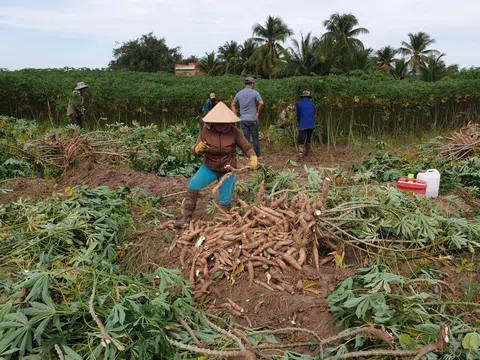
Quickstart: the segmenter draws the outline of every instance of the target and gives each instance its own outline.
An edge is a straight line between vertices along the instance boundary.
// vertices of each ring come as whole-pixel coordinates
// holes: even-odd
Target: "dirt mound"
[[[139,188],[147,190],[151,196],[156,196],[171,194],[185,190],[188,184],[188,180],[182,177],[170,178],[160,177],[153,173],[146,173],[139,171],[123,168],[120,166],[109,164],[98,164],[90,162],[83,162],[77,167],[69,170],[63,175],[59,185],[63,186],[88,185],[89,187],[108,186],[113,188],[126,186],[132,188]]]
[[[211,293],[207,299],[207,307],[220,308],[229,303],[227,299],[233,300],[239,306],[244,309],[242,316],[232,315],[235,322],[247,326],[260,327],[269,326],[277,328],[294,327],[300,327],[314,331],[321,336],[331,335],[332,316],[328,310],[327,299],[328,295],[335,290],[337,284],[353,274],[348,271],[341,271],[333,267],[323,266],[319,275],[313,268],[306,267],[302,272],[292,271],[281,276],[289,276],[297,286],[293,295],[287,292],[271,291],[262,286],[254,283],[249,288],[247,274],[240,275],[232,286],[231,281],[224,279],[210,287]],[[267,278],[261,280],[266,284]]]
[[[58,187],[63,187],[81,185],[88,185],[89,187],[108,186],[112,188],[127,186],[132,189],[137,188],[144,189],[152,196],[167,196],[165,203],[175,214],[180,208],[180,203],[184,197],[190,179],[180,176],[172,178],[161,177],[153,173],[147,173],[122,167],[117,165],[107,164],[101,164],[89,162],[83,162],[78,167],[68,170],[62,177]],[[207,205],[210,201],[214,199],[209,187],[200,193],[197,206],[197,210],[194,215],[199,218],[203,218],[207,217],[206,211]]]
[[[232,286],[232,280],[224,278],[213,283],[209,288],[209,294],[198,300],[201,306],[217,311],[219,315],[223,313],[231,313],[233,320],[237,323],[247,327],[263,327],[267,326],[276,328],[293,327],[305,328],[316,332],[320,337],[327,336],[340,331],[340,327],[332,330],[332,316],[328,309],[327,298],[340,282],[352,275],[352,270],[339,270],[332,264],[328,264],[321,267],[320,273],[308,265],[301,272],[292,270],[281,275],[291,283],[296,284],[293,295],[287,292],[271,291],[255,282],[249,287],[247,271],[238,274]],[[182,269],[184,277],[188,279],[190,270],[188,266],[183,269],[179,262],[179,251],[175,248],[170,254],[168,251],[174,236],[168,231],[150,231],[142,234],[137,234],[138,238],[137,247],[131,253],[137,259],[138,269],[143,270],[151,270],[160,266],[175,269]],[[225,309],[228,298],[244,309],[242,316],[238,316]],[[264,283],[268,283],[266,277],[258,277]],[[258,313],[254,309],[261,301]]]
[[[1,185],[3,189],[8,191],[5,193],[0,193],[0,204],[7,204],[21,199],[31,201],[47,197],[51,195],[55,188],[55,181],[51,179],[33,178],[17,178]]]

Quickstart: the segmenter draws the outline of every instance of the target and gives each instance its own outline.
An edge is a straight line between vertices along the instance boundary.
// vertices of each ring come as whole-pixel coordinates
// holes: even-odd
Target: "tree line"
[[[414,77],[426,81],[436,81],[459,72],[458,65],[447,66],[443,58],[445,54],[433,48],[435,41],[429,34],[422,32],[408,34],[408,38],[397,47],[387,45],[375,51],[371,48],[366,48],[358,36],[370,33],[367,28],[361,27],[357,18],[352,14],[343,14],[335,13],[323,22],[326,32],[318,38],[311,33],[301,34],[299,39],[293,37],[295,32],[279,17],[269,16],[263,24],[257,23],[252,27],[253,37],[246,40],[241,44],[235,41],[229,41],[200,58],[193,56],[183,58],[180,47],[171,48],[167,46],[165,38],[157,38],[151,33],[144,35],[137,39],[120,44],[113,51],[114,58],[108,66],[112,69],[126,69],[136,71],[152,72],[157,71],[173,72],[175,63],[199,62],[202,71],[209,76],[230,75],[253,75],[265,78],[277,78],[291,76],[323,76],[332,74],[339,75],[343,74],[355,76],[364,75],[389,76],[399,79]],[[293,44],[289,48],[285,45],[288,40]],[[470,70],[478,75],[478,67]]]

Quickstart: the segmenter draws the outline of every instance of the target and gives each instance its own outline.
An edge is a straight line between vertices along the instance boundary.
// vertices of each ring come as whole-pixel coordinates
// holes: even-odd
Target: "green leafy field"
[[[259,80],[257,86],[266,104],[261,120],[264,125],[275,122],[281,110],[289,103],[295,102],[304,89],[312,91],[317,108],[317,123],[325,138],[333,139],[358,134],[393,135],[454,128],[470,120],[479,119],[480,80],[448,80],[431,83],[413,80],[394,80],[390,78],[370,78],[339,76],[322,77],[295,77],[271,80]],[[164,126],[201,114],[202,103],[210,92],[215,92],[220,100],[228,103],[243,86],[243,78],[236,76],[210,77],[200,76],[187,78],[164,73],[144,73],[120,71],[68,70],[24,70],[12,72],[0,72],[0,114],[24,118],[48,120],[55,125],[66,121],[67,99],[77,81],[85,81],[90,87],[86,96],[88,122],[94,127],[106,123],[124,122],[129,123],[135,120],[142,124],[155,123]]]

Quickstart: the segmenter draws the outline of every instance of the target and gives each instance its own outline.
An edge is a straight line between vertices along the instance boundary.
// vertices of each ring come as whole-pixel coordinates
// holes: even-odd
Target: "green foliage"
[[[393,335],[396,346],[406,349],[416,349],[437,341],[438,337],[439,325],[445,322],[449,324],[450,331],[449,336],[450,340],[443,358],[456,358],[479,359],[478,349],[480,342],[480,337],[474,330],[463,337],[464,329],[469,327],[456,314],[457,308],[453,302],[452,307],[446,310],[442,300],[442,293],[440,289],[443,284],[425,272],[418,275],[411,279],[392,273],[388,272],[382,267],[374,265],[368,268],[359,269],[357,275],[344,280],[328,298],[328,305],[336,320],[348,328],[368,325],[372,323],[382,324]],[[365,347],[365,340],[357,339],[356,343],[347,343],[325,350],[329,353],[347,352],[351,348],[357,349]]]
[[[200,67],[201,71],[205,73],[206,75],[211,76],[217,75],[220,71],[221,69],[221,65],[214,51],[210,53],[206,53],[205,56],[200,59]]]
[[[165,131],[160,133],[157,139],[151,142],[142,144],[136,147],[130,156],[131,163],[133,168],[147,172],[154,171],[160,176],[172,177],[181,175],[187,177],[192,177],[201,165],[200,159],[194,156],[192,150],[197,139],[198,135],[198,125],[197,121],[192,121],[188,124],[184,124],[171,126]]]
[[[56,194],[44,201],[31,205],[20,202],[0,206],[0,214],[2,222],[9,225],[3,229],[0,245],[0,259],[3,264],[7,264],[13,260],[18,264],[24,263],[26,268],[35,263],[42,265],[50,263],[68,254],[74,249],[88,248],[89,252],[102,250],[115,257],[111,247],[118,244],[131,224],[128,208],[125,198],[129,189],[113,190],[103,186],[89,191],[85,186],[73,189],[67,188],[64,195]]]
[[[478,115],[477,104],[480,97],[480,80],[454,80],[429,83],[418,81],[400,81],[385,77],[378,79],[338,76],[323,77],[296,77],[272,80],[257,80],[257,88],[265,101],[265,110],[262,114],[262,123],[274,122],[285,105],[296,101],[303,90],[310,89],[318,109],[317,122],[319,130],[324,133],[331,132],[331,137],[348,136],[351,131],[360,134],[379,134],[388,133],[392,136],[399,134],[426,130],[456,127],[468,119],[476,119]],[[181,77],[164,73],[143,73],[122,71],[38,70],[0,72],[0,113],[38,119],[48,119],[50,110],[54,123],[61,123],[66,117],[67,99],[79,78],[91,85],[85,96],[87,120],[92,123],[106,117],[110,123],[117,121],[127,123],[135,120],[142,124],[154,122],[162,125],[183,120],[200,114],[203,102],[210,92],[215,91],[219,100],[229,103],[235,94],[244,87],[243,77],[233,76],[211,78],[203,76]],[[434,114],[439,121],[431,121]]]
[[[113,358],[120,356],[127,358],[149,359],[159,356],[171,357],[174,353],[166,341],[165,328],[176,325],[172,322],[175,316],[191,317],[193,310],[191,296],[185,281],[178,271],[159,268],[151,274],[137,273],[133,275],[124,275],[114,263],[121,240],[127,235],[132,223],[132,218],[128,208],[128,189],[113,190],[103,187],[90,190],[83,188],[66,189],[65,196],[57,195],[32,205],[14,203],[0,207],[2,226],[0,238],[0,256],[2,265],[10,268],[8,277],[0,280],[1,295],[0,316],[0,353],[3,359],[16,359],[25,356],[47,356],[55,353],[53,346],[58,344],[70,358]],[[101,340],[103,335],[94,327],[89,302],[94,290],[93,307],[95,312],[105,326],[105,331],[113,342],[102,347]],[[22,289],[28,289],[28,295],[21,297]],[[14,302],[20,297],[20,302]]]
[[[409,42],[402,41],[402,47],[399,49],[402,55],[409,57],[409,60],[408,60],[412,73],[416,74],[420,74],[420,68],[426,57],[430,55],[434,55],[438,54],[438,51],[433,49],[428,49],[428,47],[435,43],[435,40],[427,34],[423,32],[417,32],[419,33],[411,34],[413,33],[408,34],[409,38]]]
[[[480,196],[480,157],[475,156],[468,159],[462,160],[449,166],[446,166],[443,173],[449,180],[448,184],[450,188],[456,186],[468,188],[477,196]]]
[[[42,164],[37,163],[29,154],[22,149],[29,141],[40,136],[40,131],[35,121],[11,118],[11,117],[0,116],[0,180],[4,180],[19,177],[27,177],[49,173]]]
[[[257,73],[269,78],[271,78],[280,74],[286,65],[285,58],[284,59],[285,50],[282,45],[287,39],[289,37],[293,35],[293,31],[288,26],[280,17],[275,17],[270,15],[266,20],[264,25],[257,23],[253,26],[254,41],[259,45],[247,62],[254,66]]]
[[[152,33],[148,33],[135,40],[133,40],[123,43],[118,47],[113,50],[113,55],[115,59],[108,64],[110,68],[116,70],[122,69],[131,71],[150,72],[156,72],[160,71],[174,73],[175,64],[181,60],[180,47],[173,48],[169,48],[166,44],[165,38],[156,38]]]
[[[425,81],[437,81],[443,78],[446,74],[446,66],[442,58],[446,54],[441,54],[437,56],[435,55],[429,56],[424,58],[420,66],[421,79]]]
[[[201,160],[193,155],[192,150],[199,131],[198,118],[194,118],[188,122],[169,127],[166,131],[161,132],[156,125],[142,126],[135,122],[130,127],[120,123],[107,126],[106,131],[81,132],[81,136],[87,139],[90,144],[111,144],[106,153],[119,150],[129,158],[129,164],[132,168],[148,172],[154,172],[161,176],[171,177],[180,176],[190,177],[200,168]],[[0,136],[0,147],[5,149],[0,155],[0,179],[31,176],[53,176],[62,169],[57,169],[39,154],[38,148],[53,147],[48,141],[49,135],[56,134],[61,140],[68,140],[75,136],[79,130],[73,131],[70,126],[51,129],[44,133],[38,129],[35,121],[16,120],[12,118],[6,118],[0,117]]]
[[[480,79],[480,67],[473,67],[473,66],[470,68],[464,68],[452,74],[453,77],[459,79],[467,79],[471,80],[476,79]]]
[[[368,183],[372,181],[385,182],[395,182],[402,177],[407,177],[408,174],[416,174],[422,170],[431,168],[435,168],[441,172],[441,185],[440,189],[441,193],[447,193],[455,187],[461,187],[469,190],[476,195],[480,195],[480,158],[476,156],[451,162],[439,161],[435,159],[434,154],[423,154],[419,151],[429,146],[427,144],[423,144],[418,147],[420,149],[415,153],[410,153],[406,154],[402,157],[394,155],[391,152],[385,151],[386,143],[382,142],[377,142],[376,149],[369,154],[370,158],[363,162],[362,166],[358,167],[354,166],[352,169],[355,173],[353,180],[360,183]]]

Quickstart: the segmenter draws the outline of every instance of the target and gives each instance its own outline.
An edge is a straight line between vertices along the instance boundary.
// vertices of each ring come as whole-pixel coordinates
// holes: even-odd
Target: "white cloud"
[[[135,38],[141,34],[152,31],[158,36],[165,36],[170,46],[182,45],[182,53],[200,55],[216,49],[226,41],[232,40],[241,41],[251,36],[252,25],[257,22],[262,23],[269,14],[281,16],[298,35],[311,31],[317,36],[323,33],[322,21],[334,12],[349,12],[357,15],[361,25],[370,29],[370,34],[361,37],[367,46],[377,48],[388,44],[399,46],[401,40],[406,39],[409,32],[426,31],[437,39],[437,48],[447,53],[449,62],[459,62],[463,65],[480,64],[480,54],[471,47],[479,48],[476,37],[480,32],[480,26],[476,18],[480,11],[480,2],[476,0],[392,0],[388,1],[368,0],[322,0],[305,0],[295,3],[290,0],[245,0],[241,1],[187,0],[180,2],[172,0],[65,0],[59,8],[0,6],[0,25],[23,29],[55,32],[62,36],[85,36],[102,38],[107,41],[124,41]]]

